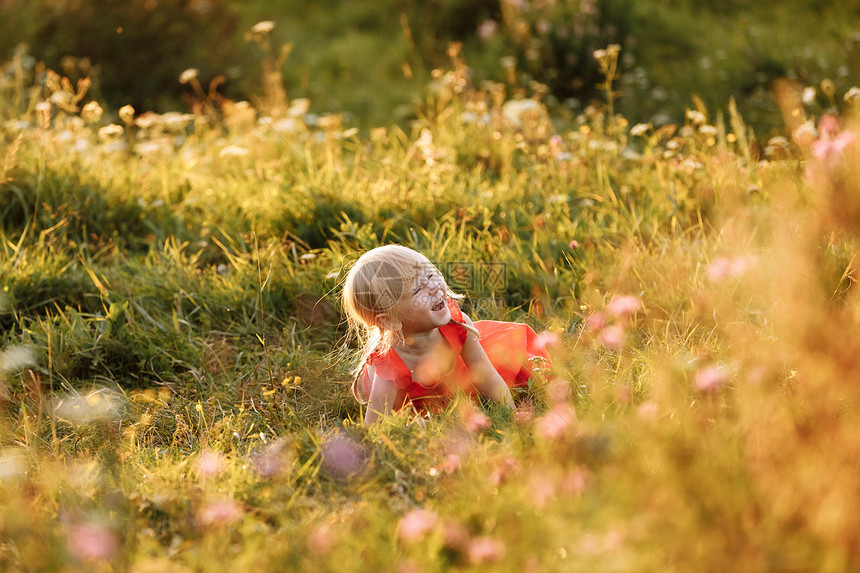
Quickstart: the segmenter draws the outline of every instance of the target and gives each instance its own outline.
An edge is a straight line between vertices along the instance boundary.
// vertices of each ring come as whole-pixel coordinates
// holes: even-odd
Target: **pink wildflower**
[[[437,466],[436,470],[441,470],[448,474],[451,474],[458,470],[462,467],[462,462],[459,454],[453,453],[447,455],[444,462],[438,466]]]
[[[222,454],[208,449],[203,449],[195,462],[195,466],[201,479],[206,480],[216,477],[223,469],[225,464],[225,460]]]
[[[334,543],[334,538],[331,526],[327,524],[320,524],[311,529],[308,535],[307,542],[310,553],[316,556],[323,556],[329,552]]]
[[[477,33],[478,37],[484,40],[491,38],[497,30],[498,24],[495,20],[487,19],[480,24],[477,29]]]
[[[625,333],[623,328],[618,325],[612,325],[605,328],[600,332],[599,339],[604,346],[611,350],[619,350],[624,346],[625,340]]]
[[[197,513],[197,519],[200,524],[204,526],[214,526],[231,524],[242,518],[243,511],[237,502],[230,499],[222,499],[212,501],[203,506]]]
[[[556,496],[556,483],[544,472],[533,474],[528,484],[528,490],[535,507],[539,509],[545,508],[549,502],[553,500]]]
[[[525,404],[520,406],[514,410],[513,415],[513,419],[516,424],[523,426],[529,424],[533,420],[534,416],[533,409],[529,405]]]
[[[708,393],[715,392],[728,381],[728,376],[724,368],[713,366],[706,366],[695,373],[694,382],[694,386],[700,391]]]
[[[637,415],[642,419],[651,422],[657,420],[659,413],[659,409],[656,403],[649,401],[641,403],[637,410]]]
[[[515,475],[519,472],[521,468],[519,463],[515,457],[505,457],[500,462],[491,472],[489,478],[490,485],[497,486],[507,481],[510,476]]]
[[[614,295],[607,306],[607,311],[613,316],[618,317],[629,314],[632,314],[642,309],[642,301],[637,297],[630,295]]]
[[[572,250],[574,250],[579,247],[579,244],[577,240],[571,240],[568,245],[568,247]]]
[[[366,455],[360,443],[344,434],[339,434],[327,441],[322,448],[322,465],[335,479],[345,479],[357,473],[364,468],[366,461]]]
[[[113,531],[104,525],[92,524],[78,524],[71,527],[68,533],[68,546],[71,553],[77,558],[83,560],[110,560],[118,553],[119,543]]]
[[[464,408],[463,417],[464,426],[468,432],[474,434],[479,433],[487,429],[491,426],[491,421],[487,416],[480,412],[470,405]]]
[[[707,272],[708,277],[713,283],[728,278],[735,278],[743,274],[746,270],[748,266],[748,260],[743,257],[728,258],[726,257],[720,257],[713,260],[708,267]]]
[[[589,330],[597,332],[603,329],[606,323],[605,318],[603,314],[599,312],[595,312],[587,317],[585,323],[586,326]]]
[[[401,540],[408,543],[413,543],[420,540],[436,527],[439,519],[437,514],[431,511],[422,509],[416,509],[408,512],[400,519],[398,526],[398,535]]]
[[[579,466],[564,476],[561,486],[564,494],[578,496],[582,494],[586,490],[590,478],[590,474],[586,468]]]
[[[505,546],[500,542],[490,537],[479,537],[471,540],[468,544],[466,551],[468,562],[474,565],[494,563],[499,561],[505,556]]]
[[[538,435],[545,439],[557,439],[562,437],[573,429],[573,425],[576,420],[575,414],[572,409],[566,405],[559,404],[551,408],[551,409],[537,420],[535,428]]]
[[[555,333],[550,331],[543,331],[537,334],[536,342],[545,348],[549,348],[554,347],[560,344],[561,340],[559,336]]]

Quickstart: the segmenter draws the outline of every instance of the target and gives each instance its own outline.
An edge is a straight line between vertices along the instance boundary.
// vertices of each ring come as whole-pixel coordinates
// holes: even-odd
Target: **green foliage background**
[[[811,86],[829,78],[842,93],[860,72],[860,38],[852,24],[860,18],[858,2],[821,2],[812,0],[707,2],[672,0],[596,0],[530,1],[396,0],[341,2],[186,0],[81,1],[5,0],[0,6],[0,53],[8,57],[19,42],[29,43],[32,54],[58,70],[65,56],[87,57],[96,70],[96,90],[116,109],[125,104],[158,111],[181,108],[189,93],[176,79],[188,67],[200,68],[205,84],[222,74],[226,82],[218,88],[230,98],[247,99],[262,83],[256,48],[245,40],[246,31],[258,20],[276,21],[275,42],[293,45],[282,67],[289,98],[310,97],[316,112],[346,111],[350,122],[361,126],[384,125],[412,119],[431,70],[447,63],[446,49],[451,41],[464,43],[463,55],[474,72],[474,80],[508,81],[508,90],[529,89],[534,80],[548,86],[550,103],[560,110],[581,111],[597,94],[595,87],[601,78],[590,53],[615,42],[623,47],[620,76],[622,112],[632,121],[677,122],[696,94],[715,113],[733,96],[745,118],[763,135],[775,134],[782,125],[770,94],[772,81],[783,76]],[[490,36],[478,31],[489,21],[496,23]],[[512,57],[516,74],[508,73]],[[835,104],[822,97],[822,107]]]

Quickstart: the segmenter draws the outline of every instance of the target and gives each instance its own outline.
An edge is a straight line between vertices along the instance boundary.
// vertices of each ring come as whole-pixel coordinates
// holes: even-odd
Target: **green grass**
[[[317,125],[297,111],[292,125],[263,122],[218,100],[180,127],[166,115],[111,135],[54,105],[41,127],[33,103],[51,97],[38,85],[21,97],[6,91],[0,155],[0,466],[0,564],[8,571],[412,570],[685,571],[856,570],[857,546],[858,339],[857,265],[860,195],[855,179],[856,141],[828,163],[797,142],[781,155],[759,155],[739,114],[655,131],[592,108],[575,117],[558,117],[539,104],[513,124],[490,90],[447,91],[470,71],[459,60],[429,94],[412,128],[378,127],[365,137],[336,124]],[[492,421],[488,429],[470,433],[466,403],[420,425],[400,415],[367,429],[348,388],[354,356],[337,299],[347,265],[365,250],[391,241],[407,244],[441,264],[505,264],[504,282],[480,278],[463,289],[471,317],[523,321],[560,338],[552,349],[558,380],[535,385],[515,414],[476,404]],[[635,296],[639,311],[612,311],[621,295]],[[485,123],[472,123],[465,112],[488,115]]]

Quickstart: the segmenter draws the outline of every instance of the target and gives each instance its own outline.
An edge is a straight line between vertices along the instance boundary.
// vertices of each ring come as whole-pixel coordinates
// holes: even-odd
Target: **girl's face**
[[[447,324],[451,319],[447,303],[447,286],[442,276],[429,264],[416,278],[410,288],[406,289],[396,306],[397,316],[404,334],[424,332]]]

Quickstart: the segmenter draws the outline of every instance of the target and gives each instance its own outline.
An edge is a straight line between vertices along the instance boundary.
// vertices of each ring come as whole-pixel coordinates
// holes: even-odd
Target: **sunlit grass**
[[[186,116],[127,110],[114,128],[93,111],[65,109],[41,86],[4,106],[0,160],[0,384],[4,421],[0,435],[1,563],[8,570],[361,570],[436,571],[454,567],[520,571],[854,570],[857,565],[858,318],[856,283],[860,202],[853,166],[859,154],[848,117],[839,131],[796,133],[760,157],[739,114],[712,120],[692,109],[684,126],[634,126],[596,106],[567,122],[550,116],[538,98],[500,99],[498,89],[469,85],[467,64],[455,58],[452,71],[441,74],[414,128],[380,127],[363,138],[335,116],[313,117],[301,101],[269,117],[250,104],[224,101]],[[468,297],[463,306],[476,318],[528,321],[551,343],[557,378],[526,393],[515,413],[461,403],[424,424],[399,415],[367,429],[349,390],[352,359],[337,299],[346,266],[364,250],[391,241],[424,251]],[[505,270],[501,277],[484,273],[492,262]]]

